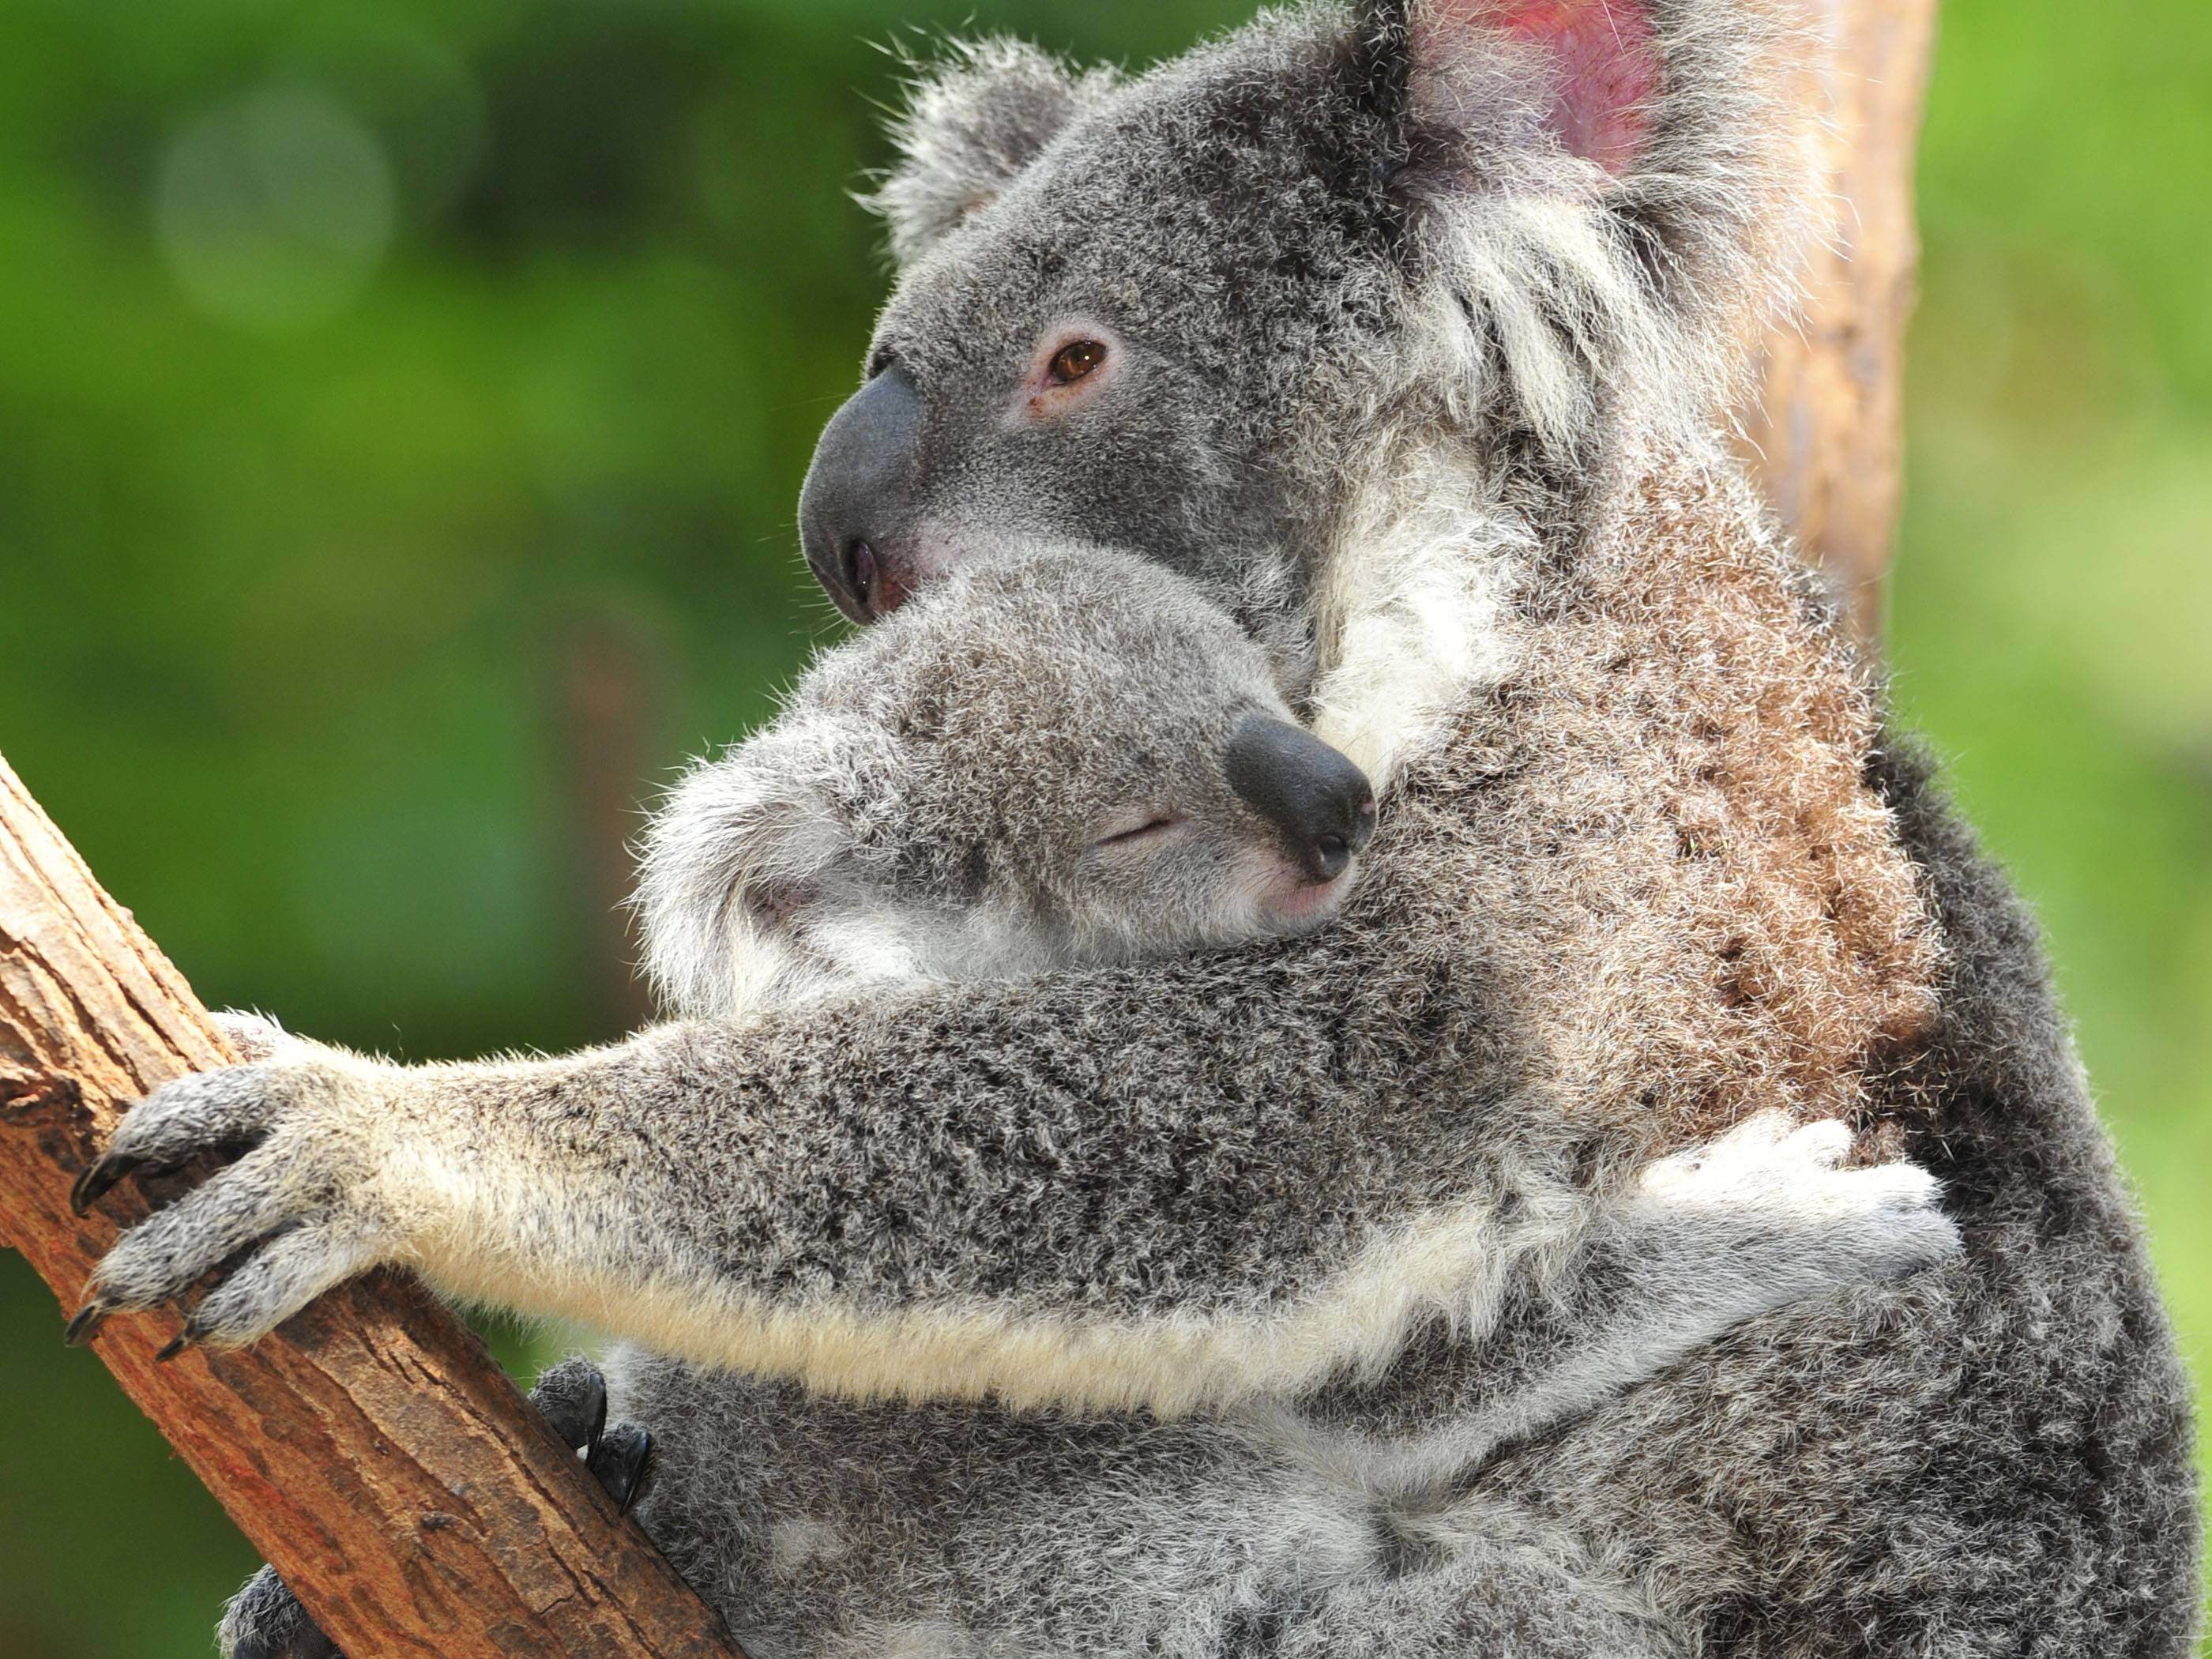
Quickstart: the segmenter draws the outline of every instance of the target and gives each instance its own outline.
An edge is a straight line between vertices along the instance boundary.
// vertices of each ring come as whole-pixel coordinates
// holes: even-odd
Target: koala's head
[[[774,724],[683,781],[647,832],[640,894],[648,963],[670,1006],[692,1014],[730,1013],[870,980],[994,978],[1303,933],[1328,921],[1347,895],[1376,818],[1375,796],[1359,769],[1292,721],[1264,652],[1191,584],[1129,555],[1094,550],[1080,560],[1055,547],[966,562],[884,623],[817,658]]]
[[[1739,336],[1787,270],[1775,252],[1800,154],[1773,109],[1757,0],[1362,0],[1269,14],[1246,29],[1138,78],[1070,71],[1032,49],[999,41],[963,48],[920,87],[896,133],[902,158],[876,193],[901,270],[867,356],[863,387],[830,422],[806,482],[800,520],[809,563],[848,616],[871,621],[964,557],[1017,541],[1126,548],[1195,578],[1252,627],[1251,607],[1293,604],[1327,554],[1341,500],[1380,429],[1419,428],[1437,445],[1532,459],[1531,471],[1555,482],[1590,466],[1620,421],[1710,420],[1728,390]]]

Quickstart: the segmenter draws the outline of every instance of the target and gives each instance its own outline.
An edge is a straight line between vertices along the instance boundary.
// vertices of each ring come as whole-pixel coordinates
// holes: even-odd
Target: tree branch
[[[1779,328],[1765,341],[1762,405],[1745,417],[1771,498],[1801,543],[1837,578],[1863,638],[1879,634],[1882,580],[1890,559],[1902,498],[1902,374],[1905,336],[1915,299],[1918,246],[1913,216],[1913,170],[1936,14],[1936,0],[1820,0],[1820,19],[1835,44],[1826,61],[1804,70],[1802,94],[1829,114],[1830,187],[1838,202],[1832,243],[1809,270],[1809,302],[1802,328]]]
[[[715,1620],[524,1401],[479,1342],[408,1277],[380,1273],[330,1294],[249,1352],[152,1358],[180,1326],[175,1313],[113,1318],[95,1340],[98,1355],[339,1645],[356,1656],[483,1659],[592,1655],[596,1659],[742,1659]],[[0,1239],[22,1252],[70,1310],[94,1264],[145,1202],[120,1189],[93,1217],[73,1217],[66,1195],[125,1107],[167,1079],[234,1059],[173,966],[109,896],[0,760]]]

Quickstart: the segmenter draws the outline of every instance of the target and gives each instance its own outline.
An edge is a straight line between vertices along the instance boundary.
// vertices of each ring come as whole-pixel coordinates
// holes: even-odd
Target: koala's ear
[[[1572,447],[1594,434],[1603,387],[1628,387],[1642,416],[1703,424],[1736,392],[1756,329],[1794,298],[1797,255],[1818,219],[1816,127],[1790,94],[1787,58],[1803,33],[1778,16],[1778,0],[1356,0],[1363,96],[1379,116],[1390,187],[1435,269],[1479,327],[1468,346],[1508,390],[1522,420],[1553,447]]]
[[[837,734],[821,725],[789,722],[770,726],[718,758],[696,765],[653,815],[639,849],[640,880],[635,899],[647,970],[667,1007],[689,1017],[710,1018],[734,1012],[742,994],[772,979],[775,960],[801,914],[854,855],[852,831],[829,797],[838,761]]]
[[[1757,216],[1792,205],[1781,199],[1801,185],[1810,124],[1796,113],[1784,78],[1784,56],[1803,36],[1778,20],[1772,0],[1359,0],[1370,81],[1395,98],[1410,185],[1431,195],[1495,188],[1593,193],[1670,252],[1691,257],[1711,234],[1755,235]]]
[[[971,213],[992,201],[1076,116],[1112,91],[1116,78],[1111,70],[1096,70],[1079,75],[1035,47],[1006,39],[953,44],[942,61],[916,78],[906,109],[892,123],[892,135],[901,159],[865,201],[888,222],[893,255],[902,264],[925,252]]]
[[[1492,139],[1545,142],[1621,176],[1649,153],[1659,117],[1665,57],[1653,0],[1363,0],[1360,13],[1379,86],[1395,94],[1414,124],[1437,129],[1465,128],[1504,115]],[[1523,95],[1499,102],[1480,96],[1501,74],[1521,85]]]

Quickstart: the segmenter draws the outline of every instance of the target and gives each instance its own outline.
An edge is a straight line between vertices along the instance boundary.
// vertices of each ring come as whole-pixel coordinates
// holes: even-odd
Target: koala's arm
[[[142,1164],[169,1164],[208,1145],[252,1147],[202,1188],[127,1235],[100,1267],[88,1296],[118,1309],[166,1300],[251,1245],[262,1247],[199,1304],[193,1329],[209,1342],[250,1340],[335,1281],[379,1261],[408,1262],[447,1291],[587,1323],[690,1359],[797,1376],[846,1391],[1191,1407],[1209,1400],[1289,1390],[1393,1348],[1411,1320],[1465,1297],[1477,1267],[1542,1245],[1581,1220],[1565,1152],[1544,1158],[1499,1128],[1527,1169],[1503,1175],[1438,1154],[1443,1126],[1408,1106],[1405,1020],[1421,1017],[1416,995],[1386,1000],[1363,964],[1305,940],[1296,945],[996,984],[870,992],[744,1023],[671,1024],[598,1051],[542,1060],[402,1068],[301,1043],[258,1065],[181,1079],[131,1110],[82,1196]]]
[[[1754,1318],[1853,1286],[1879,1284],[1948,1259],[1961,1249],[1957,1230],[1939,1207],[1939,1183],[1915,1164],[1846,1168],[1852,1133],[1840,1121],[1796,1125],[1779,1112],[1754,1115],[1714,1140],[1645,1167],[1634,1188],[1594,1218],[1567,1266],[1535,1283],[1484,1340],[1462,1345],[1456,1377],[1457,1409],[1441,1429],[1405,1441],[1374,1441],[1362,1461],[1374,1480],[1421,1491],[1474,1468],[1504,1445],[1536,1437],[1671,1367]]]
[[[1335,994],[1359,975],[1312,945],[994,986],[872,994],[744,1024],[668,1024],[611,1048],[541,1061],[404,1068],[298,1043],[260,1064],[181,1080],[133,1109],[82,1194],[212,1145],[252,1146],[237,1163],[125,1237],[88,1287],[98,1307],[139,1307],[179,1295],[201,1274],[251,1251],[198,1306],[191,1329],[210,1342],[251,1340],[340,1279],[381,1261],[410,1262],[451,1292],[586,1322],[690,1359],[795,1376],[844,1391],[1183,1408],[1302,1391],[1331,1375],[1386,1364],[1413,1325],[1443,1313],[1478,1333],[1496,1319],[1522,1267],[1561,1252],[1596,1213],[1555,1111],[1528,1108],[1468,1054],[1486,1054],[1402,984]],[[1453,1070],[1424,1074],[1419,1054],[1450,1055]]]

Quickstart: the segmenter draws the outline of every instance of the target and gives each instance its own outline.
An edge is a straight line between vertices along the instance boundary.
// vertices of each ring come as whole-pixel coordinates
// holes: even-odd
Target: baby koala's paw
[[[276,1059],[286,1049],[306,1049],[314,1046],[289,1033],[273,1018],[250,1011],[224,1010],[210,1013],[210,1019],[238,1054],[242,1064],[257,1064]]]
[[[87,1341],[109,1314],[176,1301],[204,1276],[222,1273],[190,1314],[184,1335],[162,1357],[192,1341],[237,1346],[258,1338],[331,1286],[394,1255],[399,1237],[377,1181],[400,1112],[382,1081],[394,1072],[295,1038],[246,1031],[276,1058],[187,1076],[164,1086],[126,1112],[105,1153],[83,1172],[70,1196],[82,1214],[121,1181],[173,1171],[203,1153],[234,1157],[189,1194],[127,1231],[95,1269],[67,1338]]]
[[[1853,1139],[1849,1126],[1832,1119],[1799,1126],[1780,1111],[1756,1115],[1711,1141],[1653,1164],[1644,1173],[1633,1202],[1645,1219],[1724,1251],[1734,1271],[1802,1294],[1833,1284],[1895,1279],[1952,1258],[1962,1249],[1957,1228],[1940,1208],[1941,1187],[1934,1176],[1915,1164],[1898,1162],[1863,1168],[1843,1167]]]
[[[344,1659],[344,1656],[327,1638],[270,1567],[264,1565],[226,1607],[217,1631],[216,1645],[222,1659]]]
[[[528,1396],[562,1441],[579,1455],[591,1474],[622,1511],[627,1512],[644,1489],[652,1465],[655,1443],[650,1433],[634,1424],[607,1424],[608,1402],[604,1376],[596,1365],[580,1357],[570,1357],[544,1371]]]

